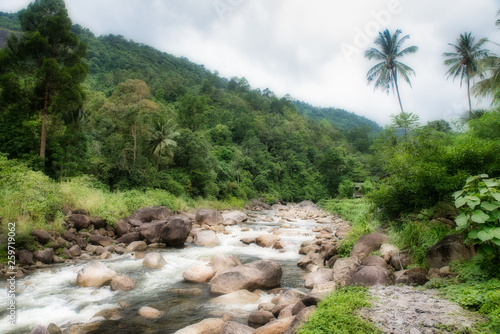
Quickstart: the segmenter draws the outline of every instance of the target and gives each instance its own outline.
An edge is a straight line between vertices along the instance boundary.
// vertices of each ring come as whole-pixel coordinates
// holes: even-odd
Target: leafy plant
[[[489,255],[494,255],[499,260],[500,234],[500,180],[493,178],[489,179],[487,174],[483,174],[476,176],[472,176],[467,179],[466,184],[463,189],[454,193],[455,205],[460,211],[460,215],[456,217],[457,230],[466,233],[466,241],[474,245],[479,245],[482,252]]]

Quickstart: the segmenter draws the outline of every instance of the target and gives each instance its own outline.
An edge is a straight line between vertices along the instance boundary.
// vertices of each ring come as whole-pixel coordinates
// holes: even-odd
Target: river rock
[[[278,236],[270,234],[266,234],[258,236],[256,239],[255,239],[258,246],[266,248],[270,248],[274,246],[273,245],[281,240]]]
[[[390,271],[386,268],[378,266],[359,266],[355,273],[347,280],[347,284],[357,286],[367,286],[382,285],[384,286],[390,284],[391,280],[391,275]]]
[[[77,285],[83,287],[101,287],[111,282],[111,281],[117,274],[116,272],[110,269],[105,266],[100,262],[94,262],[86,267],[79,271],[77,277]]]
[[[254,304],[258,302],[261,296],[259,294],[245,290],[239,290],[211,299],[210,302],[216,304],[230,305],[239,304]]]
[[[90,244],[99,245],[105,247],[112,245],[112,242],[108,238],[101,235],[93,234],[89,237]]]
[[[131,232],[123,235],[115,241],[118,243],[129,244],[136,241],[139,241],[141,237],[140,232]]]
[[[48,332],[51,334],[63,334],[63,332],[56,324],[52,323],[50,323],[47,327]]]
[[[207,247],[214,247],[219,246],[220,242],[214,231],[210,230],[203,230],[196,233],[196,234],[194,238],[194,243],[196,246]]]
[[[18,254],[18,256],[20,264],[23,264],[30,265],[34,264],[33,253],[27,250],[20,250]]]
[[[333,270],[331,269],[326,268],[322,268],[314,272],[307,274],[305,278],[305,287],[310,289],[314,287],[314,285],[321,283],[325,283],[333,280]]]
[[[412,258],[408,251],[402,251],[395,254],[397,255],[392,256],[390,261],[390,265],[397,270],[402,270],[406,268],[412,264]]]
[[[52,248],[47,248],[43,250],[38,250],[34,252],[33,256],[35,261],[39,261],[46,264],[50,264],[53,263],[54,256],[54,252]]]
[[[154,220],[160,220],[166,218],[174,214],[167,207],[163,206],[153,206],[149,207],[144,207],[139,209],[135,211],[128,217],[128,221],[135,220],[141,221],[143,223],[148,223]]]
[[[123,275],[118,275],[113,278],[110,283],[111,290],[116,291],[128,291],[134,288],[136,284],[135,280]]]
[[[385,261],[385,262],[389,264],[391,260],[392,257],[397,255],[399,252],[399,248],[393,245],[386,243],[385,243],[381,245],[380,250],[381,256]]]
[[[163,314],[163,312],[151,307],[142,307],[138,310],[138,314],[142,317],[148,319],[155,319],[160,318]]]
[[[69,223],[73,224],[74,228],[78,230],[85,229],[89,227],[90,225],[90,219],[87,215],[81,214],[71,214],[67,219]]]
[[[177,331],[173,334],[220,334],[221,330],[224,325],[224,321],[222,319],[214,318],[209,318],[203,320],[200,322]]]
[[[260,311],[255,311],[251,313],[248,317],[248,325],[253,328],[257,328],[262,326],[268,323],[273,319],[275,319],[275,318],[272,312],[266,311],[258,310]]]
[[[314,266],[316,266],[320,267],[324,266],[324,258],[321,254],[317,253],[309,252],[309,253],[300,259],[297,264],[299,267],[310,271]]]
[[[222,327],[220,334],[252,334],[254,331],[254,329],[250,327],[240,323],[232,321],[227,321]]]
[[[230,221],[234,221],[236,223],[241,223],[247,220],[248,218],[247,214],[244,213],[240,211],[232,211],[234,212],[224,213],[222,214],[223,220],[224,218],[224,222],[228,220]]]
[[[210,264],[215,272],[218,272],[226,270],[241,265],[241,262],[234,256],[227,255],[223,254],[218,254],[210,260]]]
[[[348,280],[353,276],[356,270],[360,264],[360,260],[356,257],[349,257],[347,258],[341,258],[336,261],[333,267],[333,281],[342,287],[346,285]]]
[[[30,333],[31,334],[50,334],[50,331],[49,333],[48,329],[41,325],[37,325]]]
[[[193,283],[204,283],[209,281],[214,277],[216,272],[215,272],[211,266],[205,265],[200,265],[198,266],[194,266],[183,272],[183,277],[185,281]]]
[[[350,257],[356,257],[361,260],[365,257],[369,256],[371,252],[379,250],[382,244],[388,240],[388,237],[384,234],[376,232],[375,233],[371,233],[363,236],[358,239],[351,250]]]
[[[147,249],[147,244],[143,241],[133,241],[135,242],[131,242],[126,248],[126,251],[133,252],[139,251],[143,251]]]
[[[129,229],[130,227],[128,223],[127,223],[123,220],[119,220],[116,225],[117,225],[115,229],[116,235],[119,237],[121,237],[126,234],[129,233]]]
[[[281,266],[277,263],[269,260],[261,260],[229,269],[218,273],[211,281],[211,293],[220,294],[224,294],[243,289],[246,289],[252,291],[258,289],[270,289],[280,285],[282,274]]]
[[[40,230],[34,230],[32,233],[32,234],[37,240],[40,244],[45,244],[50,241],[51,237],[51,236],[48,232]]]
[[[197,211],[195,219],[195,223],[201,225],[209,225],[211,226],[216,225],[220,225],[224,223],[224,219],[222,215],[217,211],[210,209],[201,209]]]
[[[81,255],[82,253],[82,251],[79,245],[73,245],[69,250],[70,253],[72,257],[77,257]]]
[[[427,277],[428,271],[423,268],[411,268],[413,269],[405,270],[402,274],[397,276],[399,277],[395,280],[395,284],[414,285],[423,285],[428,281]]]
[[[114,320],[114,321],[123,319],[124,317],[120,308],[116,308],[114,309],[107,309],[99,312],[95,314],[92,318],[95,318],[102,317],[107,320]]]
[[[154,269],[160,269],[164,267],[167,263],[161,254],[157,252],[152,252],[147,254],[146,254],[143,260],[142,264],[147,267]]]
[[[295,317],[287,317],[289,318],[285,318],[273,321],[269,323],[264,326],[257,328],[254,332],[254,334],[280,334],[284,333],[291,324],[294,318]]]
[[[387,268],[387,264],[385,260],[382,257],[374,255],[370,255],[372,256],[368,256],[363,259],[362,258],[361,265],[364,266],[376,266],[384,268]]]
[[[450,264],[450,262],[455,261],[466,258],[470,258],[470,250],[465,247],[463,243],[463,238],[461,234],[457,234],[453,235],[449,235],[431,247],[428,251],[426,255],[426,263],[429,268],[441,268]]]
[[[164,243],[168,246],[175,247],[182,247],[186,241],[189,235],[192,228],[192,222],[187,216],[183,215],[174,215],[167,218],[167,223],[161,228],[160,233],[160,241]]]
[[[140,234],[148,244],[157,243],[160,241],[160,231],[166,222],[166,220],[154,220],[156,221],[151,221],[150,223],[142,225],[140,228]]]
[[[293,319],[291,323],[284,333],[285,334],[296,334],[299,329],[300,329],[302,325],[308,321],[310,317],[316,309],[318,307],[314,306],[310,306],[305,308],[298,313]]]

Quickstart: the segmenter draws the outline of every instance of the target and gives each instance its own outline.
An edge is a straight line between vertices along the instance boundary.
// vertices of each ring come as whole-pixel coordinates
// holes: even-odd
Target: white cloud
[[[422,121],[444,118],[449,120],[467,109],[467,98],[459,83],[446,79],[442,55],[461,33],[471,31],[479,38],[484,37],[499,41],[499,31],[494,25],[499,7],[495,0],[477,0],[472,3],[468,0],[443,1],[429,0],[412,1],[398,0],[362,0],[348,1],[314,0],[209,0],[65,0],[73,22],[89,28],[97,35],[113,33],[150,45],[172,54],[185,57],[227,77],[235,76],[247,78],[254,88],[268,88],[280,95],[289,94],[313,105],[339,107],[366,116],[383,124],[390,122],[390,115],[399,112],[398,100],[392,93],[388,95],[366,84],[366,72],[374,64],[363,58],[363,51],[372,43],[376,30],[388,28],[392,31],[399,28],[411,36],[406,45],[419,45],[419,52],[402,60],[416,71],[416,77],[411,78],[413,89],[402,82],[400,89],[405,109],[420,115]],[[17,11],[29,4],[27,0],[0,0],[0,11]],[[342,51],[342,45],[351,45],[359,51],[348,59]]]

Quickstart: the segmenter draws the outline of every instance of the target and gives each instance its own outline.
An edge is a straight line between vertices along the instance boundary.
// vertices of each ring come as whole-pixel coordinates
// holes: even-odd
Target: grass
[[[500,333],[500,268],[490,265],[492,260],[477,256],[471,260],[452,263],[451,268],[458,276],[453,279],[443,279],[433,280],[425,285],[429,288],[438,288],[445,297],[465,308],[470,310],[475,311],[484,316],[485,321],[476,324],[474,333],[482,333],[487,334]]]
[[[300,334],[357,334],[370,333],[368,334],[382,333],[375,325],[362,319],[362,318],[355,314],[356,310],[366,307],[372,306],[367,300],[367,289],[358,287],[346,287],[333,293],[319,304],[318,307],[309,319],[307,323],[303,325],[297,333]]]
[[[350,221],[352,228],[347,237],[341,241],[339,249],[339,255],[342,257],[348,257],[355,242],[362,236],[376,231],[381,225],[374,219],[375,211],[375,207],[372,201],[362,198],[357,199],[333,199],[322,201],[318,205],[324,210],[331,213],[338,214],[345,220]]]

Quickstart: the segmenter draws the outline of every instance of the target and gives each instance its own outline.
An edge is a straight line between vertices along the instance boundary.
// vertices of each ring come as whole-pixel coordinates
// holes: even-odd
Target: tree
[[[86,47],[84,43],[80,42],[76,34],[71,32],[72,23],[69,17],[63,0],[35,0],[24,10],[20,11],[19,16],[21,27],[24,33],[19,40],[14,34],[9,38],[8,47],[8,65],[21,77],[29,78],[33,83],[31,92],[32,108],[40,114],[41,125],[40,146],[40,157],[44,159],[46,152],[47,130],[49,126],[51,115],[60,115],[65,112],[71,112],[82,107],[85,93],[80,85],[86,77],[88,70],[82,60],[86,55]]]
[[[149,144],[152,150],[153,156],[156,157],[158,169],[160,168],[160,164],[163,153],[165,152],[167,156],[173,157],[173,152],[172,148],[177,147],[177,142],[173,139],[181,134],[175,130],[175,126],[171,124],[172,119],[159,118],[152,125],[150,131],[150,135]]]
[[[402,44],[410,37],[409,35],[399,38],[402,31],[398,29],[392,36],[388,29],[383,32],[379,32],[379,36],[375,39],[375,43],[381,49],[371,48],[365,52],[365,57],[370,60],[373,59],[380,61],[368,71],[367,76],[368,83],[375,82],[375,87],[388,92],[391,87],[396,91],[401,111],[404,112],[400,96],[398,84],[398,73],[402,76],[405,81],[412,86],[408,76],[416,74],[413,69],[397,60],[406,55],[414,53],[418,50],[418,46],[412,46],[402,49]]]
[[[483,76],[479,62],[489,55],[489,51],[481,48],[488,39],[482,38],[475,44],[475,38],[470,32],[459,35],[461,36],[457,40],[457,44],[448,44],[453,47],[454,52],[446,52],[442,55],[447,58],[444,62],[445,65],[449,67],[448,73],[448,78],[453,77],[453,80],[460,76],[460,81],[461,87],[465,79],[467,86],[467,92],[469,108],[469,116],[472,116],[472,111],[470,91],[470,83],[472,78],[476,76]]]

